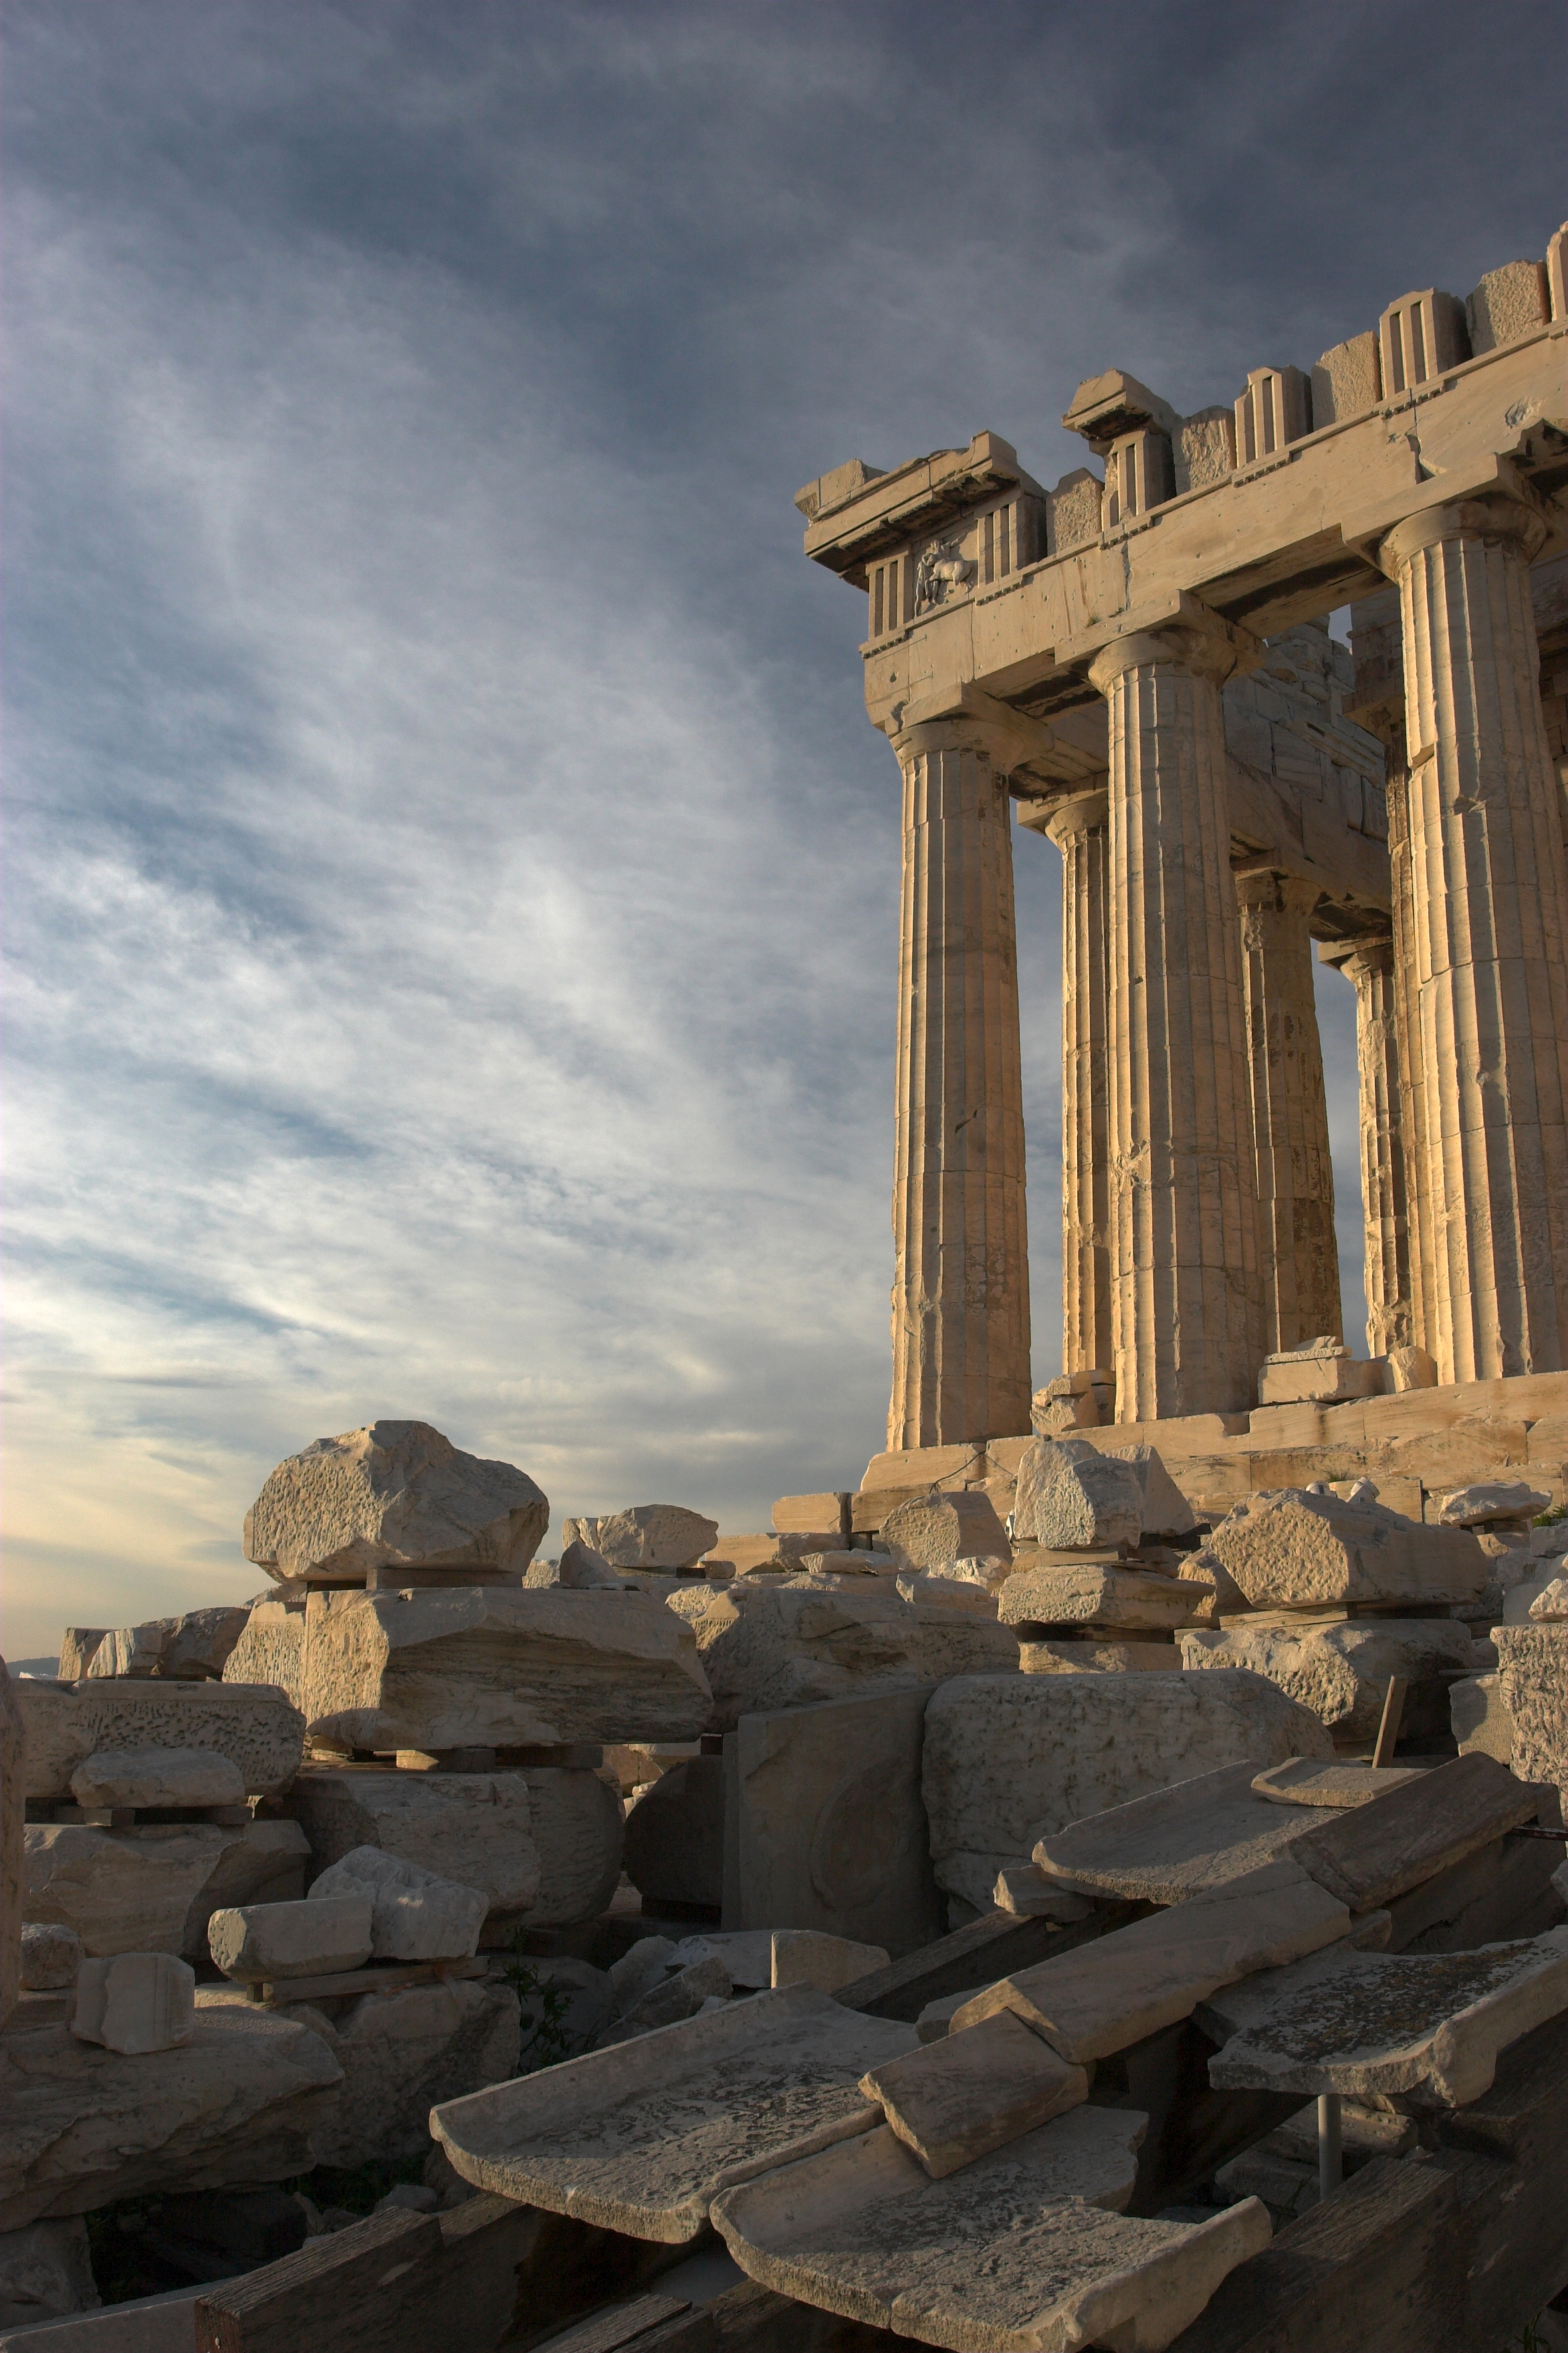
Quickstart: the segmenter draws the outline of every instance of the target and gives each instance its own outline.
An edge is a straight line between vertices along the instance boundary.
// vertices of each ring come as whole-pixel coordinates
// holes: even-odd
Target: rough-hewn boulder
[[[641,1504],[595,1517],[569,1518],[563,1524],[563,1545],[582,1544],[614,1568],[678,1568],[691,1566],[713,1546],[718,1535],[718,1523],[696,1512],[672,1504]]]
[[[900,1567],[919,1571],[948,1567],[962,1559],[1010,1560],[1012,1549],[990,1495],[979,1489],[949,1492],[934,1489],[928,1493],[907,1498],[891,1511],[880,1530],[880,1545]]]
[[[1489,1561],[1478,1540],[1465,1529],[1423,1525],[1371,1500],[1344,1500],[1331,1492],[1262,1491],[1238,1504],[1212,1533],[1205,1549],[1216,1556],[1253,1607],[1268,1609],[1401,1601],[1426,1606],[1466,1603],[1476,1599],[1487,1579]]]
[[[1088,1439],[1037,1439],[1025,1452],[1019,1465],[1013,1514],[1015,1542],[1031,1541],[1055,1548],[1097,1548],[1137,1546],[1142,1527],[1143,1483],[1132,1463],[1099,1451]]]
[[[415,1421],[383,1420],[337,1437],[321,1439],[275,1467],[245,1519],[246,1556],[279,1577],[383,1566],[477,1567],[519,1573],[528,1566],[549,1524],[549,1500],[531,1479],[512,1465],[467,1454],[428,1424]]]
[[[1476,1668],[1474,1649],[1467,1626],[1450,1620],[1402,1620],[1379,1617],[1297,1629],[1274,1625],[1190,1630],[1178,1636],[1184,1666],[1189,1670],[1245,1669],[1263,1675],[1319,1718],[1342,1746],[1362,1746],[1376,1738],[1390,1676],[1400,1675],[1408,1685],[1401,1727],[1405,1736],[1442,1736],[1449,1730],[1448,1674]]]

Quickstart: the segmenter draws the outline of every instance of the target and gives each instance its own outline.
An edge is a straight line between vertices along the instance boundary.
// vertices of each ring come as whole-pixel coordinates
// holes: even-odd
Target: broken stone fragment
[[[354,1894],[215,1911],[208,1926],[208,1946],[213,1960],[228,1978],[247,1982],[347,1972],[359,1968],[372,1955],[374,1896],[370,1887]]]
[[[1068,2063],[1017,2019],[1003,2011],[966,2032],[954,2034],[867,2073],[859,2088],[879,2104],[889,2125],[932,2179],[941,2179],[1014,2141],[1088,2098],[1089,2077],[1085,2068]]]
[[[1459,1755],[1476,1752],[1489,1755],[1507,1767],[1511,1765],[1514,1736],[1512,1720],[1502,1700],[1499,1672],[1453,1681],[1448,1687],[1450,1725]]]
[[[195,1972],[185,1962],[166,1952],[132,1953],[84,1959],[76,1980],[76,1998],[69,2025],[73,2036],[129,2056],[177,2049],[190,2041],[195,2017]]]
[[[18,1680],[11,1685],[26,1730],[26,1796],[47,1803],[68,1800],[71,1773],[97,1751],[149,1748],[202,1749],[227,1757],[238,1767],[248,1794],[278,1795],[288,1788],[301,1760],[304,1721],[279,1689],[199,1681],[88,1682],[75,1687],[45,1681]]]
[[[1342,1809],[1356,1807],[1383,1797],[1405,1781],[1418,1778],[1424,1767],[1373,1767],[1368,1762],[1325,1762],[1316,1759],[1293,1758],[1257,1774],[1250,1784],[1253,1794],[1283,1805]]]
[[[295,1708],[302,1711],[304,1699],[305,1596],[264,1597],[251,1605],[245,1629],[224,1667],[225,1683],[277,1686]]]
[[[686,1966],[677,1958],[678,1947],[673,1941],[660,1935],[638,1939],[611,1967],[608,1973],[617,2012],[623,2015],[631,2010],[648,1990],[662,1980],[669,1968]]]
[[[696,1512],[672,1504],[641,1504],[595,1517],[568,1518],[563,1525],[563,1543],[569,1549],[576,1542],[594,1551],[614,1569],[650,1568],[675,1569],[691,1567],[714,1546],[718,1535],[718,1523]]]
[[[1419,1525],[1373,1502],[1350,1503],[1332,1492],[1261,1491],[1236,1506],[1210,1535],[1206,1549],[1217,1556],[1252,1606],[1268,1609],[1403,1601],[1447,1606],[1474,1600],[1485,1583],[1489,1563],[1477,1540],[1462,1529]]]
[[[405,1961],[431,1961],[469,1957],[475,1953],[488,1908],[486,1894],[364,1845],[352,1851],[316,1877],[308,1898],[312,1905],[344,1896],[368,1897],[372,1905],[371,1948],[374,1958]]]
[[[456,2097],[515,2073],[521,2050],[519,1996],[503,1978],[469,1978],[407,1987],[392,1993],[368,1992],[328,2015],[309,2000],[272,2013],[309,2028],[342,2073],[341,2086],[313,2132],[311,2163],[347,2168],[416,2158],[429,2150],[429,2113],[433,2103]],[[218,1999],[236,2003],[243,1998],[226,1987]]]
[[[0,2234],[0,2343],[9,2343],[9,2332],[39,2323],[100,2309],[102,2304],[94,2280],[87,2227],[79,2217],[72,2216]]]
[[[1534,1489],[1526,1482],[1494,1481],[1476,1482],[1444,1498],[1437,1514],[1440,1525],[1468,1527],[1499,1520],[1527,1522],[1551,1508],[1551,1494]]]
[[[714,1951],[677,1969],[663,1972],[599,2039],[602,2047],[697,2016],[710,2000],[726,2000],[731,1990],[731,1979],[721,1954]]]
[[[1224,1628],[1184,1629],[1177,1635],[1182,1663],[1186,1672],[1245,1669],[1264,1676],[1321,1720],[1337,1742],[1346,1746],[1369,1746],[1377,1736],[1390,1676],[1398,1675],[1408,1684],[1401,1728],[1405,1738],[1439,1737],[1448,1729],[1448,1678],[1476,1666],[1475,1648],[1465,1624],[1441,1618],[1404,1619],[1380,1616],[1323,1625],[1236,1624]]]
[[[986,1557],[1007,1561],[1012,1548],[989,1495],[980,1489],[948,1491],[933,1489],[927,1493],[910,1497],[895,1506],[881,1526],[880,1545],[900,1567],[923,1571],[952,1564],[961,1558]]]
[[[1547,1585],[1531,1603],[1529,1615],[1532,1623],[1554,1623],[1568,1620],[1568,1580],[1559,1577]]]
[[[724,1799],[722,1758],[702,1756],[682,1759],[647,1788],[626,1817],[624,1864],[626,1874],[654,1910],[662,1903],[718,1908],[722,1902]]]
[[[1169,1630],[1190,1623],[1207,1588],[1195,1580],[1098,1564],[1053,1563],[1020,1568],[1002,1587],[998,1614],[1003,1623],[1084,1624]],[[1173,1653],[1171,1669],[1177,1672],[1180,1663]]]
[[[1189,1535],[1199,1525],[1198,1517],[1172,1478],[1155,1447],[1145,1443],[1107,1450],[1110,1459],[1129,1463],[1138,1480],[1142,1494],[1141,1521],[1142,1541],[1167,1540]]]
[[[84,1947],[73,1929],[54,1922],[24,1922],[20,1933],[20,1984],[24,1990],[39,1991],[67,1989],[74,1983],[84,1959]]]
[[[205,1954],[207,1923],[216,1908],[300,1896],[310,1850],[298,1822],[263,1820],[227,1829],[209,1823],[143,1824],[115,1831],[78,1824],[29,1824],[25,1831],[26,1907],[34,1918],[69,1926],[90,1956],[162,1950],[198,1960]]]
[[[182,1808],[238,1805],[246,1796],[243,1775],[231,1759],[205,1748],[141,1748],[95,1751],[71,1774],[70,1786],[74,1800],[82,1807]]]
[[[889,1955],[886,1948],[814,1930],[774,1930],[772,1936],[772,1983],[773,1987],[811,1986],[827,1993],[889,1966]]]
[[[1131,1548],[1139,1544],[1144,1486],[1132,1462],[1098,1451],[1088,1440],[1062,1440],[1037,1439],[1024,1452],[1019,1466],[1013,1516],[1015,1541],[1031,1541],[1056,1548]]]
[[[1205,1892],[1229,1884],[1276,1861],[1326,1818],[1314,1809],[1279,1806],[1253,1791],[1254,1767],[1246,1761],[1186,1778],[1044,1834],[1034,1846],[1034,1862],[1044,1874],[1066,1888],[1100,1898],[1179,1906]]]
[[[622,1578],[607,1560],[589,1544],[575,1539],[566,1545],[557,1563],[532,1563],[522,1579],[526,1586],[556,1584],[571,1590],[622,1590]]]
[[[246,1629],[248,1605],[216,1607],[102,1633],[77,1673],[89,1679],[110,1677],[153,1677],[184,1680],[220,1679],[231,1652]]]
[[[693,1738],[708,1727],[711,1697],[690,1630],[672,1609],[641,1594],[491,1586],[397,1592],[314,1594],[308,1611],[305,1708],[313,1736],[353,1749],[386,1751]]]
[[[386,1566],[473,1567],[521,1573],[531,1559],[550,1521],[549,1500],[532,1480],[510,1464],[468,1455],[429,1425],[416,1421],[383,1420],[337,1437],[321,1439],[275,1467],[245,1519],[245,1556],[283,1578]]]

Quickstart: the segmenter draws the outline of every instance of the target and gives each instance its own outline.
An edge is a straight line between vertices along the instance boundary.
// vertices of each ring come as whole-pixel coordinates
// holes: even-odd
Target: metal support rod
[[[1333,2195],[1342,2182],[1342,2100],[1340,2094],[1325,2094],[1318,2097],[1318,2152],[1320,2200],[1325,2200]]]

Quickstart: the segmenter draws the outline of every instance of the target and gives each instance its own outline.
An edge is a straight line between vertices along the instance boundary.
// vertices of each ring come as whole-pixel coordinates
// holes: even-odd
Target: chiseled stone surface
[[[566,1567],[566,1554],[578,1545],[615,1569],[685,1567],[696,1562],[716,1544],[718,1523],[686,1507],[671,1504],[640,1504],[595,1517],[570,1517],[563,1523],[563,1571]],[[563,1584],[576,1581],[563,1574]]]
[[[342,2071],[320,2037],[291,2020],[255,2009],[242,2000],[218,2010],[198,2006],[190,2042],[152,2063],[79,2041],[63,2025],[30,2029],[0,2037],[0,2230],[17,2229],[43,2216],[85,2212],[131,2197],[289,2179],[313,2165],[312,2134],[329,2116]]]
[[[248,1612],[246,1605],[215,1607],[101,1633],[79,1672],[86,1678],[151,1676],[172,1679],[220,1679],[234,1647],[245,1629]],[[68,1662],[62,1646],[62,1671]]]
[[[268,1820],[229,1830],[204,1823],[103,1830],[78,1824],[29,1824],[26,1831],[26,1907],[34,1918],[73,1928],[89,1956],[160,1950],[196,1959],[205,1953],[207,1923],[215,1910],[254,1902],[293,1899],[301,1894],[310,1849],[297,1822]]]
[[[1532,1519],[1551,1506],[1551,1495],[1532,1487],[1528,1481],[1489,1481],[1475,1482],[1443,1498],[1437,1515],[1439,1525],[1467,1527],[1502,1518]]]
[[[279,1577],[385,1566],[476,1567],[518,1572],[526,1568],[549,1524],[550,1503],[533,1481],[511,1465],[468,1455],[429,1425],[416,1421],[381,1420],[354,1431],[319,1440],[275,1467],[244,1520],[245,1556]]]
[[[1559,1577],[1548,1583],[1531,1600],[1529,1610],[1529,1620],[1534,1623],[1554,1624],[1568,1620],[1568,1579]]]
[[[1103,788],[1071,794],[1053,803],[1042,827],[1062,855],[1062,1192],[1063,1364],[1069,1374],[1108,1366],[1111,1358],[1107,1168],[1108,1072],[1106,947],[1108,868],[1107,796]]]
[[[862,2077],[861,2089],[879,2104],[889,2125],[933,2179],[942,2178],[1032,2131],[1088,2098],[1089,2078],[1086,2069],[1068,2063],[1010,2011],[1004,2010],[959,2033],[874,2069]]]
[[[1018,1568],[1001,1588],[997,1613],[1004,1623],[1088,1624],[1167,1630],[1191,1623],[1205,1588],[1195,1581],[1138,1569],[1060,1562]],[[1181,1662],[1173,1651],[1171,1670],[1178,1670]]]
[[[1186,1629],[1177,1636],[1183,1667],[1190,1672],[1246,1669],[1266,1677],[1321,1721],[1335,1739],[1348,1746],[1372,1743],[1378,1731],[1390,1676],[1400,1675],[1408,1684],[1402,1726],[1403,1737],[1440,1736],[1448,1729],[1448,1674],[1476,1665],[1475,1649],[1467,1625],[1445,1619],[1404,1620],[1381,1616],[1300,1629],[1280,1625]]]
[[[224,1666],[225,1683],[278,1686],[295,1708],[302,1712],[304,1698],[305,1602],[302,1596],[287,1600],[264,1598],[251,1605],[247,1624]]]
[[[1258,1768],[1290,1756],[1330,1755],[1330,1737],[1317,1720],[1259,1676],[1237,1674],[963,1676],[942,1684],[926,1706],[922,1786],[937,1883],[984,1911],[1000,1869],[1028,1860],[1042,1834],[1226,1765]]]
[[[990,1496],[982,1490],[933,1491],[928,1494],[906,1499],[891,1511],[880,1530],[880,1544],[900,1567],[926,1570],[947,1567],[962,1559],[992,1559],[1005,1562],[1011,1558],[1011,1546]]]
[[[1144,1486],[1132,1464],[1099,1450],[1088,1440],[1037,1438],[1024,1453],[1018,1470],[1013,1519],[1016,1538],[1066,1548],[1134,1546],[1140,1539]]]
[[[1499,1696],[1513,1728],[1511,1769],[1521,1780],[1555,1786],[1560,1792],[1568,1793],[1568,1623],[1554,1621],[1500,1626],[1493,1630],[1499,1662]]]
[[[703,2231],[712,2199],[726,2187],[877,2125],[881,2112],[858,2090],[859,2077],[880,2062],[916,2047],[914,2028],[851,2012],[815,1989],[795,1988],[764,1993],[435,2109],[429,2123],[458,2173],[476,2186],[643,2239],[681,2244]]]
[[[377,1751],[693,1738],[707,1727],[711,1700],[694,1640],[678,1615],[646,1595],[500,1587],[312,1594],[307,1611],[306,1713],[313,1736]]]
[[[1080,2107],[940,2181],[931,2180],[888,2127],[716,2199],[712,2216],[737,2262],[757,2282],[808,2304],[958,2353],[1070,2353],[1087,2343],[1157,2353],[1195,2317],[1229,2271],[1268,2242],[1270,2225],[1262,2205],[1248,2200],[1200,2226],[1130,2219],[1120,2211],[1131,2196],[1146,2118],[1135,2112]]]
[[[231,1759],[210,1750],[192,1748],[142,1747],[93,1752],[70,1776],[71,1797],[82,1807],[178,1808],[237,1805],[246,1797],[244,1777]]]
[[[530,1917],[545,1895],[529,1782],[519,1773],[466,1775],[311,1766],[300,1774],[288,1802],[290,1813],[304,1831],[318,1871],[336,1862],[353,1850],[366,1845],[484,1891],[494,1924],[516,1925]]]
[[[368,1887],[362,1893],[225,1909],[215,1912],[208,1925],[208,1947],[213,1959],[229,1978],[249,1982],[349,1971],[359,1968],[372,1956],[374,1894]]]
[[[1419,1525],[1373,1502],[1344,1500],[1333,1493],[1280,1490],[1258,1492],[1237,1505],[1212,1533],[1205,1548],[1216,1556],[1254,1608],[1304,1608],[1318,1604],[1409,1602],[1435,1606],[1475,1600],[1487,1579],[1487,1556],[1468,1532]]]
[[[195,2025],[195,1973],[188,1964],[167,1952],[147,1952],[85,1959],[78,1975],[69,2030],[75,2037],[129,2056],[172,2051],[188,2042]]]
[[[356,1848],[322,1872],[313,1883],[309,1901],[326,1903],[343,1896],[369,1894],[372,1905],[372,1951],[374,1958],[406,1962],[466,1958],[474,1954],[489,1905],[486,1894],[368,1845]]]
[[[1262,2088],[1305,2094],[1338,2093],[1359,2098],[1400,2096],[1426,2107],[1466,2106],[1490,2088],[1500,2051],[1568,2008],[1568,1927],[1534,1937],[1450,1954],[1327,1953],[1233,1987],[1205,2002],[1198,2023],[1224,2046],[1210,2062],[1210,2081],[1218,2088]]]
[[[279,1795],[288,1788],[301,1762],[304,1720],[281,1690],[234,1682],[154,1680],[118,1683],[90,1680],[73,1687],[39,1680],[13,1683],[26,1736],[26,1797],[44,1802],[68,1802],[72,1772],[96,1751],[156,1747],[203,1749],[228,1757],[239,1767],[248,1794]]]
[[[1186,1778],[1049,1831],[1033,1847],[1035,1864],[1045,1875],[1070,1890],[1093,1895],[1174,1905],[1272,1862],[1299,1837],[1320,1826],[1324,1817],[1317,1809],[1279,1806],[1257,1795],[1252,1788],[1255,1766],[1248,1760]]]
[[[73,1985],[84,1957],[83,1947],[75,1931],[58,1923],[24,1922],[20,1924],[20,1985],[24,1991],[60,1990]],[[12,1904],[9,1917],[16,1920],[20,1910],[19,1898]]]
[[[1016,1639],[987,1616],[904,1601],[888,1579],[857,1578],[854,1589],[754,1585],[750,1579],[720,1588],[700,1583],[673,1594],[667,1607],[690,1625],[713,1693],[710,1729],[731,1731],[741,1716],[893,1691],[955,1675],[1017,1669]]]
[[[517,2068],[521,2038],[519,1997],[502,1978],[467,1978],[363,1995],[329,2020],[321,2009],[309,2002],[284,2007],[276,2013],[310,2030],[342,2071],[342,2086],[312,2135],[313,2162],[348,2168],[420,2156],[428,2149],[431,2105],[506,2080]]]
[[[951,2031],[959,2036],[1004,2010],[1013,2012],[1068,2062],[1082,2064],[1110,2055],[1184,2018],[1215,1989],[1264,1968],[1279,1967],[1337,1941],[1351,1930],[1351,1913],[1286,1859],[1263,1865],[1237,1881],[1195,1892],[1190,1898],[985,1988],[952,2015]]]

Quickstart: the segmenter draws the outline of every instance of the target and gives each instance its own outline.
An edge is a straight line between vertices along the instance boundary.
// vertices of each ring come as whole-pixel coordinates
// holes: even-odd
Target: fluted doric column
[[[1023,1122],[1013,875],[1005,743],[983,722],[960,717],[913,724],[894,740],[903,774],[903,863],[893,1221],[897,1262],[892,1296],[893,1379],[888,1446],[910,1448],[1028,1431],[1031,1384]]]
[[[1111,1366],[1110,1256],[1109,1243],[1107,998],[1108,796],[1103,787],[1055,802],[1043,826],[1062,856],[1062,1238],[1063,1371],[1069,1373]]]
[[[1362,936],[1327,954],[1353,984],[1356,995],[1362,1190],[1364,1219],[1368,1354],[1374,1356],[1410,1343],[1412,1327],[1410,1257],[1404,1140],[1394,942],[1387,934]]]
[[[1315,960],[1308,921],[1321,893],[1317,886],[1265,868],[1237,874],[1244,995],[1247,1033],[1258,1195],[1265,1345],[1268,1352],[1294,1349],[1321,1335],[1343,1336],[1331,1145],[1314,990]]]
[[[1380,563],[1400,588],[1405,662],[1411,1015],[1421,1106],[1415,1134],[1423,1162],[1412,1188],[1423,1271],[1415,1341],[1434,1355],[1442,1382],[1560,1368],[1568,1363],[1568,871],[1539,692],[1539,657],[1527,566],[1545,538],[1545,523],[1526,501],[1504,496],[1436,508],[1399,524],[1381,544]]]
[[[1109,702],[1109,1184],[1113,1350],[1119,1421],[1242,1409],[1251,1401],[1263,1350],[1256,1184],[1237,903],[1229,855],[1228,789],[1219,687],[1236,658],[1223,630],[1185,625],[1117,640],[1096,657],[1089,674]]]

